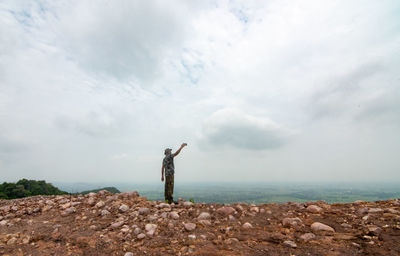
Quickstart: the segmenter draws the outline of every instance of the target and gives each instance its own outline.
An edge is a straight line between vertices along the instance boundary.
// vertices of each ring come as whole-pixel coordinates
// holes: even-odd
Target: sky
[[[165,148],[171,147],[175,152],[183,142],[188,144],[175,159],[175,182],[250,182],[254,181],[351,182],[400,182],[400,0],[289,1],[283,0],[255,1],[164,1],[160,0],[38,1],[0,1],[0,181],[15,181],[22,178],[41,179],[52,182],[161,182],[161,165]]]

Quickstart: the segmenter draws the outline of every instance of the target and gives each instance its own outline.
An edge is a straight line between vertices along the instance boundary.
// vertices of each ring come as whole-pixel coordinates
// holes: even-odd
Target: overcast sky
[[[400,0],[310,1],[127,1],[18,1],[10,0],[0,2],[0,181],[14,181],[21,178],[42,179],[49,181],[93,181],[160,182],[163,153],[167,146],[176,150],[184,141],[189,144],[175,160],[176,182],[197,181],[400,181]]]

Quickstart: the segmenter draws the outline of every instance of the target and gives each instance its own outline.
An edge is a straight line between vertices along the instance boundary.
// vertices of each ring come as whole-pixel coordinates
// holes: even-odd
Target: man
[[[183,148],[184,147],[188,145],[184,142],[179,149],[174,153],[172,153],[172,149],[168,148],[164,151],[165,156],[162,163],[162,175],[161,180],[163,183],[164,179],[164,169],[165,171],[165,191],[164,193],[166,202],[171,203],[173,202],[173,198],[174,176],[174,157],[178,155]]]

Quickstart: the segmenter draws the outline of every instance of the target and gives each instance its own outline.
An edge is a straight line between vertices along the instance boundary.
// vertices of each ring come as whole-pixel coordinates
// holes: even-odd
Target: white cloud
[[[257,150],[274,149],[278,148],[286,142],[291,132],[287,129],[281,126],[267,118],[262,118],[249,115],[239,110],[235,109],[225,108],[217,111],[210,116],[205,122],[202,128],[202,133],[201,137],[202,143],[207,143],[216,146],[228,146],[243,149]]]

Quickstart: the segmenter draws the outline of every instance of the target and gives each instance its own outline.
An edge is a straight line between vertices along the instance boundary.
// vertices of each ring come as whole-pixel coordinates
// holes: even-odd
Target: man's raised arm
[[[187,146],[187,143],[183,143],[179,149],[173,154],[173,157],[177,156],[179,154],[183,147]]]

